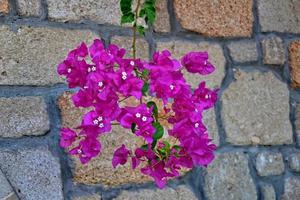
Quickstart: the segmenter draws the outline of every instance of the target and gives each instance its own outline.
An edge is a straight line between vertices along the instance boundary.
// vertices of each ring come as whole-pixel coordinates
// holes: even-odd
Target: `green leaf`
[[[136,129],[136,124],[134,123],[131,124],[131,129],[132,133],[135,133]]]
[[[142,151],[143,150],[147,150],[148,148],[148,144],[145,144],[141,146]]]
[[[144,8],[142,9],[141,9],[139,13],[139,17],[143,17],[142,18],[144,17],[146,13]]]
[[[120,6],[122,14],[125,15],[131,12],[132,12],[132,7],[131,9],[133,1],[134,0],[121,0],[120,2]]]
[[[139,25],[138,24],[137,29],[138,33],[142,36],[145,36],[145,28],[143,26]]]
[[[154,0],[146,0],[143,5],[141,11],[140,9],[139,17],[144,18],[144,19],[146,23],[151,25],[155,22],[156,16],[156,9],[155,5],[156,1]]]
[[[158,116],[158,108],[155,102],[154,101],[150,101],[147,103],[147,107],[150,107],[148,108],[153,107],[153,113],[156,120],[157,120]]]
[[[171,146],[169,142],[165,141],[163,143],[165,146],[166,150],[170,150]]]
[[[142,94],[145,96],[147,96],[147,94],[149,87],[149,83],[145,82],[143,87],[142,90]]]
[[[156,11],[155,7],[150,7],[145,10],[146,13],[147,23],[152,25],[153,24],[154,24],[156,17]]]
[[[156,122],[152,123],[152,124],[156,130],[155,134],[153,135],[153,139],[157,141],[158,140],[163,137],[164,131],[164,129],[162,125],[158,122]]]
[[[130,23],[134,22],[134,15],[131,11],[130,13],[128,13],[124,15],[122,15],[121,20],[121,24]]]
[[[175,145],[172,147],[178,151],[182,148],[178,145]]]
[[[144,76],[148,76],[149,74],[149,70],[145,69],[144,71],[143,69],[142,75]]]

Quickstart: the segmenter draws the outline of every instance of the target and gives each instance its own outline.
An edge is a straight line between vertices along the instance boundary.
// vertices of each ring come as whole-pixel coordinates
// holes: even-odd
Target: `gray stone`
[[[123,48],[125,48],[127,52],[127,57],[133,57],[132,54],[132,37],[116,36],[112,38],[111,43],[116,44],[120,47]],[[146,40],[138,38],[136,41],[136,49],[137,49],[136,53],[136,57],[148,60],[149,58],[149,46]]]
[[[0,119],[1,123],[0,124],[0,137],[20,137],[24,135],[41,135],[46,133],[50,128],[48,115],[46,105],[42,97],[16,97],[12,98],[0,98],[0,114],[1,112]]]
[[[281,153],[263,152],[262,152],[258,154],[256,158],[256,169],[259,175],[262,176],[266,176],[279,175],[283,173],[284,171],[284,165],[282,155]]]
[[[218,133],[218,127],[217,125],[215,112],[213,108],[208,110],[203,113],[203,122],[207,128],[207,131],[209,135],[212,139],[212,141],[215,145],[219,146],[220,142],[219,134]]]
[[[168,1],[166,0],[156,0],[156,10],[157,14],[156,19],[154,26],[154,30],[157,32],[170,32],[171,29],[170,24],[170,17],[168,11],[168,6],[167,8]]]
[[[49,150],[45,148],[36,148],[34,149],[7,150],[9,149],[0,150],[0,167],[7,178],[10,182],[12,186],[18,193],[19,199],[29,200],[33,199],[36,200],[53,199],[58,200],[63,199],[61,176],[59,160],[53,156]]]
[[[279,65],[283,65],[285,61],[285,55],[283,42],[281,38],[277,37],[269,37],[271,38],[267,38],[263,39],[261,43],[262,43],[263,55],[264,56],[263,59],[264,64]]]
[[[271,185],[266,185],[262,186],[262,195],[264,200],[276,200],[276,194],[273,186]]]
[[[231,42],[228,46],[230,53],[231,56],[235,62],[241,63],[246,62],[257,61],[258,57],[258,54],[256,44],[254,41],[239,41],[237,42]]]
[[[42,13],[42,7],[41,0],[17,0],[17,9],[19,14],[23,16],[29,17],[30,16],[39,17]]]
[[[194,194],[188,187],[184,186],[179,186],[175,189],[167,187],[162,190],[156,189],[152,190],[148,189],[144,189],[136,191],[122,191],[118,197],[114,199],[116,200],[153,200],[157,199],[162,200],[171,200],[169,199],[176,200],[197,200],[197,199]]]
[[[0,199],[3,200],[17,200],[17,197],[11,186],[5,176],[2,172],[0,168]]]
[[[298,178],[290,177],[285,180],[284,189],[284,193],[281,199],[284,200],[299,200],[300,198],[300,179]]]
[[[300,33],[300,1],[294,0],[258,0],[258,12],[260,25],[263,32],[267,32],[274,31],[281,32]]]
[[[299,172],[300,172],[300,153],[293,153],[293,154],[289,156],[288,161],[289,167],[292,171]]]
[[[172,53],[172,57],[179,59],[189,52],[192,51],[207,51],[209,54],[209,59],[216,69],[213,73],[206,76],[202,76],[198,74],[192,74],[185,71],[184,73],[188,83],[194,88],[198,87],[199,83],[204,80],[207,84],[208,87],[220,86],[223,79],[225,75],[225,63],[226,61],[224,56],[223,51],[220,45],[214,43],[202,42],[194,42],[175,40],[170,41],[157,41],[157,50],[161,51],[167,49]]]
[[[300,140],[300,105],[299,103],[296,107],[296,114],[295,125],[296,133],[298,144],[299,146]]]
[[[257,194],[255,186],[250,174],[248,166],[248,157],[242,153],[238,153],[230,152],[232,153],[217,154],[216,158],[212,164],[208,166],[204,177],[205,179],[205,184],[204,189],[206,197],[210,200],[219,200],[223,199],[230,200],[253,200],[257,199]]]
[[[76,195],[72,196],[71,200],[100,200],[102,199],[100,195],[96,194],[85,194],[81,195]]]
[[[62,79],[58,77],[56,70],[57,66],[66,56],[69,51],[73,49],[83,41],[90,42],[98,36],[90,31],[69,30],[65,30],[57,28],[44,28],[40,27],[34,28],[27,26],[22,26],[15,32],[11,31],[9,27],[5,25],[0,25],[0,41],[1,45],[0,52],[0,85],[50,85],[62,82]]]
[[[120,25],[120,16],[121,14],[119,6],[119,0],[102,1],[86,0],[85,1],[79,0],[71,0],[73,1],[65,0],[46,0],[48,5],[48,15],[50,20],[65,22],[69,21],[74,22],[80,22],[86,19],[91,20],[97,22],[101,24],[107,24]]]
[[[239,145],[247,145],[251,144],[268,145],[291,144],[293,141],[293,135],[292,128],[289,117],[289,92],[286,84],[277,79],[273,73],[269,72],[257,72],[259,71],[245,72],[240,70],[236,70],[234,75],[236,80],[232,82],[222,95],[222,109],[221,113],[227,137],[227,141],[232,144]]]

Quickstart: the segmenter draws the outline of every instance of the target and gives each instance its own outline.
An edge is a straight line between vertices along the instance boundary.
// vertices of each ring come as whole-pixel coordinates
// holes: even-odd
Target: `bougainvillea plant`
[[[124,58],[126,51],[113,44],[105,47],[101,40],[97,39],[88,47],[84,42],[69,53],[65,60],[58,65],[58,73],[66,77],[69,88],[80,88],[72,97],[73,102],[76,107],[88,108],[89,112],[84,114],[81,124],[74,129],[62,128],[60,145],[68,149],[70,154],[77,156],[84,165],[101,153],[100,135],[109,133],[116,124],[132,132],[130,136],[141,138],[144,142],[139,146],[133,146],[127,147],[123,145],[116,149],[112,157],[112,166],[115,168],[130,161],[132,169],[140,169],[141,173],[152,177],[159,188],[163,188],[168,179],[180,176],[183,169],[189,169],[195,166],[207,166],[214,158],[215,145],[211,143],[207,130],[202,120],[204,111],[213,107],[217,99],[217,89],[211,89],[207,88],[204,81],[199,84],[198,88],[193,90],[183,77],[183,70],[202,76],[212,73],[215,68],[209,61],[207,52],[189,52],[179,60],[172,58],[170,51],[155,52],[151,61],[146,61],[136,57],[136,37],[137,33],[144,35],[146,28],[138,23],[138,19],[144,20],[146,25],[152,25],[155,20],[155,0],[146,0],[142,3],[138,0],[133,11],[132,0],[121,0],[120,4],[122,13],[121,24],[128,23],[132,25],[133,31],[133,58]],[[125,105],[128,99],[135,99],[136,104]]]

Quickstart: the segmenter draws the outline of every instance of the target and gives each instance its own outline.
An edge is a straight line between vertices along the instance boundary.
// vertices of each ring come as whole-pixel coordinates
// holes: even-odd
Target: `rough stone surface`
[[[288,161],[289,167],[292,171],[299,172],[300,172],[300,153],[293,153],[293,154],[289,156]]]
[[[46,0],[48,5],[48,15],[50,20],[53,20],[63,22],[71,21],[72,22],[80,22],[86,20],[86,19],[90,20],[95,21],[101,24],[109,24],[120,25],[120,15],[121,15],[119,7],[119,0],[102,1],[87,0],[83,1],[79,0],[71,0],[73,1],[65,0]]]
[[[205,112],[204,111],[203,118],[203,123],[206,125],[209,136],[212,138],[212,142],[216,145],[219,146],[220,142],[220,138],[218,133],[218,129],[216,121],[216,117],[214,109],[211,109]]]
[[[231,42],[228,46],[230,53],[230,54],[234,61],[239,63],[246,62],[257,61],[258,57],[258,54],[256,44],[254,41],[239,41],[237,42]]]
[[[194,194],[188,187],[184,186],[179,186],[175,189],[166,187],[166,188],[162,190],[156,189],[152,190],[148,189],[144,189],[136,191],[122,191],[118,197],[114,199],[116,200],[152,200],[156,199],[163,200],[171,200],[169,199],[176,200],[196,200],[199,198],[196,198]]]
[[[291,77],[291,86],[294,88],[299,88],[300,86],[300,41],[298,40],[290,43],[289,48],[289,62]]]
[[[262,152],[258,154],[256,158],[256,169],[257,171],[260,176],[266,176],[279,175],[283,173],[284,169],[284,165],[282,155],[281,153]]]
[[[129,132],[127,132],[122,128],[118,126],[114,126],[112,132],[101,137],[102,150],[101,155],[90,161],[88,165],[82,165],[78,159],[72,156],[73,165],[72,169],[74,177],[73,176],[74,181],[81,183],[89,184],[93,184],[100,183],[106,186],[113,186],[128,183],[143,183],[151,180],[149,178],[141,174],[139,170],[132,170],[130,165],[120,166],[115,169],[112,168],[112,164],[111,162],[114,150],[123,144],[134,149],[135,145],[141,145],[140,141],[136,137],[132,137]],[[65,93],[63,96],[61,96],[58,103],[61,110],[62,120],[62,127],[75,127],[79,125],[81,121],[82,116],[85,111],[74,107],[70,98],[70,94]]]
[[[267,32],[274,31],[281,32],[300,33],[300,2],[296,0],[258,0],[258,12],[260,25],[263,32]]]
[[[298,143],[299,145],[300,141],[300,105],[299,103],[296,107],[296,112],[295,123],[296,135]]]
[[[50,20],[62,22],[82,22],[86,20],[91,20],[96,22],[100,24],[105,24],[120,25],[121,12],[119,6],[119,0],[112,0],[108,1],[100,0],[102,1],[86,0],[85,1],[79,0],[71,0],[73,1],[65,0],[46,0],[48,4],[48,15]],[[155,25],[155,30],[159,32],[169,32],[170,28],[169,16],[167,8],[167,0],[158,0],[156,4],[157,12],[157,19]]]
[[[0,98],[0,114],[1,112],[0,119],[1,123],[0,124],[0,137],[20,137],[24,135],[41,135],[46,133],[50,128],[48,115],[46,105],[42,97],[17,97],[13,98]]]
[[[157,41],[157,50],[161,51],[167,49],[171,52],[173,57],[177,59],[181,59],[185,54],[191,51],[207,51],[209,54],[209,59],[216,69],[213,73],[207,76],[203,76],[189,73],[185,72],[185,76],[188,83],[192,85],[193,88],[196,88],[202,80],[206,81],[207,86],[211,87],[220,86],[223,79],[225,75],[225,58],[222,49],[220,45],[214,43],[202,42],[183,41],[175,40],[170,41]]]
[[[174,0],[174,6],[176,15],[183,28],[193,31],[197,32],[206,36],[215,37],[250,37],[252,33],[253,16],[252,11],[252,6],[253,4],[252,0],[223,0],[219,1],[203,0]]]
[[[266,38],[262,40],[263,58],[263,60],[264,64],[279,65],[283,65],[285,61],[285,51],[282,39],[278,37],[275,36],[275,37]]]
[[[23,16],[29,17],[30,16],[39,17],[41,15],[41,11],[42,7],[41,0],[17,0],[17,5],[18,13]]]
[[[97,38],[97,35],[89,31],[70,30],[66,30],[55,28],[34,28],[26,26],[22,26],[15,32],[11,31],[9,27],[5,25],[0,25],[0,43],[2,44],[2,48],[0,48],[0,85],[49,85],[61,82],[63,81],[58,76],[56,70],[58,63],[64,59],[69,51],[79,45],[83,41],[90,43],[93,39]]]
[[[17,197],[13,190],[13,189],[9,183],[5,176],[2,172],[0,168],[0,199],[3,200],[17,200]]]
[[[288,178],[285,180],[284,189],[284,193],[281,199],[284,200],[299,200],[300,198],[300,181],[299,177],[297,178]]]
[[[96,194],[89,194],[85,195],[86,194],[82,195],[76,195],[72,196],[71,200],[100,200],[102,199],[100,195]]]
[[[218,154],[215,160],[212,164],[208,166],[205,176],[205,187],[204,189],[206,197],[210,200],[221,200],[219,199],[234,200],[238,199],[241,200],[253,200],[257,199],[257,194],[255,186],[250,174],[248,166],[248,157],[242,153],[226,153],[224,154]]]
[[[9,11],[9,4],[8,0],[0,0],[0,15],[3,14],[7,14]]]
[[[61,176],[59,160],[53,156],[49,150],[45,148],[36,148],[34,149],[21,149],[13,151],[13,150],[4,149],[0,150],[0,167],[3,172],[4,173],[14,189],[18,192],[18,196],[22,199],[26,200],[33,199],[56,199],[58,200],[63,199]]]
[[[289,117],[289,92],[286,85],[282,82],[271,72],[257,72],[259,71],[245,72],[240,70],[236,70],[235,75],[235,79],[224,92],[222,96],[222,109],[221,113],[225,130],[227,135],[227,141],[232,144],[239,145],[247,145],[252,144],[267,145],[290,144],[293,142],[293,137],[292,128]]]
[[[156,21],[154,25],[154,30],[157,32],[170,32],[171,29],[170,24],[170,17],[169,15],[167,6],[168,2],[167,0],[157,0],[156,3],[156,13],[157,11]]]
[[[127,53],[127,57],[132,57],[132,37],[116,36],[111,39],[111,43],[116,44],[121,47],[126,49]],[[136,53],[136,57],[148,60],[149,58],[149,46],[146,40],[142,39],[137,39],[136,43],[136,47],[138,51]]]
[[[273,186],[271,185],[266,185],[262,186],[262,195],[264,200],[276,200],[276,194]]]

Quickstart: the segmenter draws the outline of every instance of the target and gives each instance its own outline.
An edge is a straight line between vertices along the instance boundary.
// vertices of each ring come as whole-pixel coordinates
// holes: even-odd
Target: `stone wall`
[[[148,58],[156,50],[167,48],[178,58],[188,51],[200,51],[207,50],[213,63],[217,69],[215,73],[205,78],[209,86],[219,86],[221,90],[215,110],[205,113],[205,121],[212,137],[218,146],[217,157],[213,164],[207,168],[194,169],[181,178],[171,181],[165,190],[157,190],[151,180],[132,170],[127,166],[113,170],[111,166],[112,150],[121,143],[134,144],[134,140],[118,128],[103,138],[103,150],[102,157],[96,158],[87,166],[80,165],[77,159],[71,158],[58,146],[60,126],[73,126],[80,122],[80,115],[85,111],[74,109],[70,101],[70,93],[63,81],[56,74],[56,65],[64,58],[68,51],[82,41],[90,42],[95,38],[100,38],[107,44],[116,43],[130,49],[131,29],[119,26],[120,13],[117,0],[0,0],[0,171],[0,199],[52,200],[69,199],[77,200],[116,199],[166,199],[251,200],[260,199],[271,200],[275,199],[300,200],[300,103],[300,0],[157,0],[158,19],[154,27],[154,33],[147,33],[146,39],[138,39],[138,56]],[[194,86],[203,78],[196,76],[187,76],[189,82]]]

